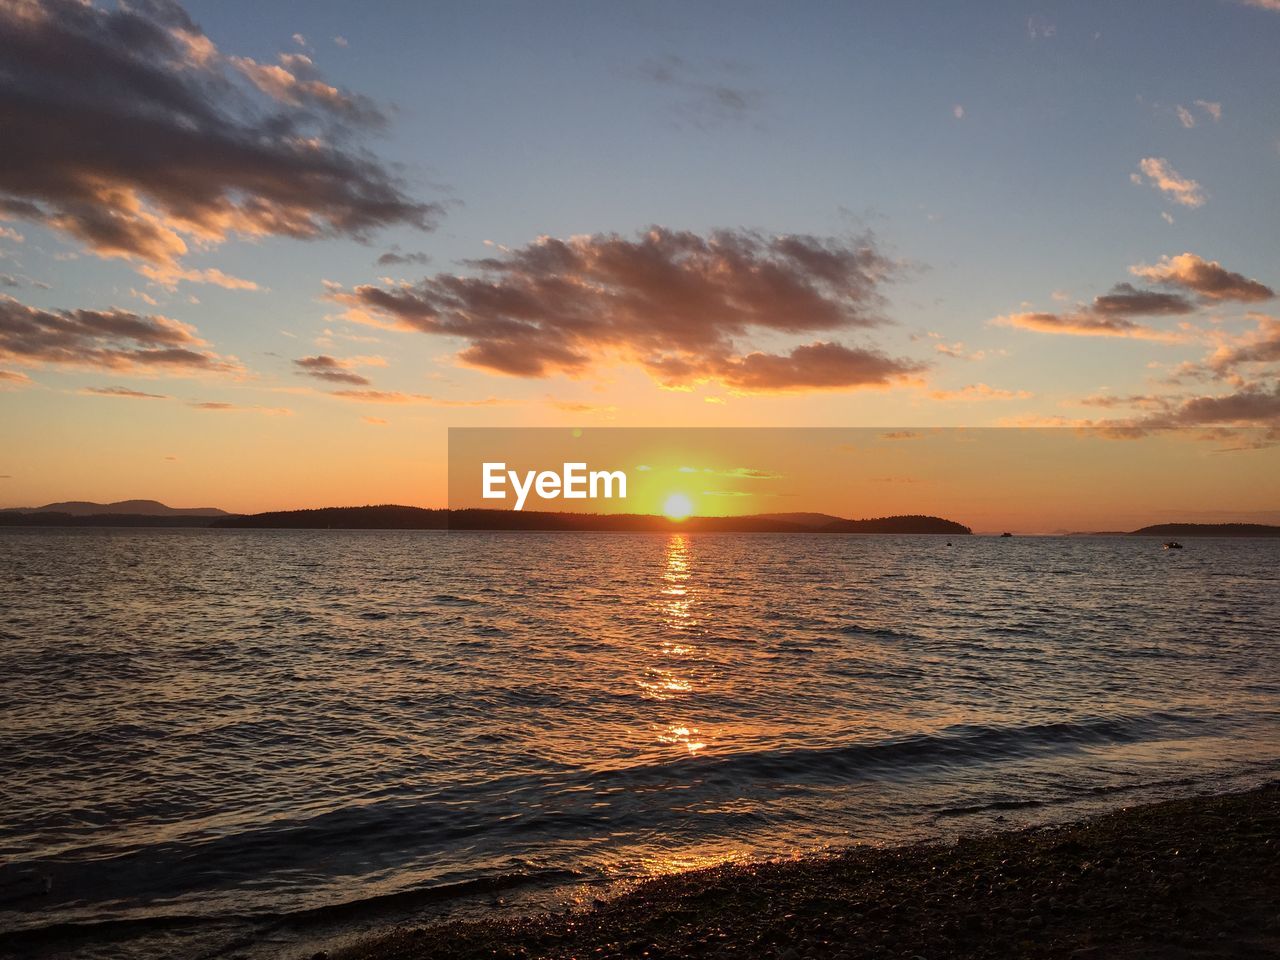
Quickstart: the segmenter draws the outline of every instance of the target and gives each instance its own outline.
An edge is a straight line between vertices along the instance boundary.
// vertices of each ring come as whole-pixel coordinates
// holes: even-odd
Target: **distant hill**
[[[1206,537],[1280,537],[1280,526],[1263,524],[1240,523],[1207,524],[1185,523],[1168,523],[1148,526],[1132,532],[1128,535],[1177,538]]]
[[[218,517],[195,514],[176,513],[169,515],[121,514],[116,513],[79,515],[55,512],[10,511],[0,511],[0,527],[133,527],[154,528],[207,527],[218,521]]]
[[[4,512],[43,513],[55,513],[79,517],[97,515],[178,516],[198,516],[213,517],[230,516],[226,511],[210,507],[188,508],[172,508],[156,500],[137,499],[106,503],[80,501],[56,502],[33,508],[18,508]]]
[[[218,528],[337,529],[444,529],[448,527],[448,511],[444,509],[430,509],[392,505],[340,507],[268,512],[225,517],[214,521],[211,525]]]
[[[391,505],[274,512],[217,519],[210,525],[220,528],[288,528],[513,530],[604,532],[675,532],[880,533],[968,535],[969,527],[940,518],[918,516],[849,520],[823,514],[786,514],[728,517],[692,517],[679,523],[660,516],[629,514],[586,514],[498,510],[435,510]]]

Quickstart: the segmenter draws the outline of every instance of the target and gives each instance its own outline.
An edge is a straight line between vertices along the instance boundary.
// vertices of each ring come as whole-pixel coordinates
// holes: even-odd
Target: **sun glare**
[[[693,508],[692,503],[688,496],[682,493],[673,493],[666,500],[663,507],[663,512],[666,517],[672,520],[679,521],[684,519],[691,515]]]

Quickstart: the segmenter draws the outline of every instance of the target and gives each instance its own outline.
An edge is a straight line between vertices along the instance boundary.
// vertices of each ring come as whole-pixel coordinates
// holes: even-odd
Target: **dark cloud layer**
[[[382,266],[411,264],[424,265],[430,261],[430,257],[426,254],[421,252],[403,253],[392,250],[384,253],[377,258],[376,263]]]
[[[296,359],[292,362],[298,368],[297,373],[329,382],[363,386],[371,386],[371,380],[349,369],[349,363],[327,355],[318,356]]]
[[[367,100],[325,84],[307,57],[286,54],[275,66],[223,55],[175,1],[149,0],[106,9],[76,0],[0,0],[0,112],[5,133],[0,175],[0,209],[62,229],[100,255],[129,257],[155,265],[172,265],[191,242],[219,242],[231,234],[309,238],[330,235],[360,236],[391,223],[430,228],[440,208],[411,199],[388,167],[358,146],[357,135],[382,117]]]
[[[0,359],[30,364],[52,364],[121,371],[133,370],[178,373],[234,372],[240,368],[234,361],[211,352],[190,326],[162,316],[145,316],[114,308],[103,311],[82,309],[51,311],[28,306],[11,298],[0,296]]]
[[[1092,313],[1106,317],[1124,317],[1158,315],[1184,315],[1194,312],[1197,308],[1195,303],[1182,295],[1139,289],[1127,282],[1115,285],[1109,293],[1096,297],[1093,302]]]
[[[838,240],[796,235],[768,236],[745,230],[723,230],[704,235],[654,227],[634,238],[609,233],[562,239],[543,238],[497,257],[468,262],[471,275],[438,274],[415,285],[384,287],[368,285],[329,294],[349,308],[351,318],[460,339],[468,343],[458,357],[465,364],[512,376],[542,377],[559,372],[578,374],[614,360],[638,364],[671,387],[712,379],[745,390],[823,389],[885,384],[923,369],[919,364],[834,342],[818,341],[775,354],[749,349],[752,339],[843,333],[882,324],[880,287],[894,267],[869,238]]]

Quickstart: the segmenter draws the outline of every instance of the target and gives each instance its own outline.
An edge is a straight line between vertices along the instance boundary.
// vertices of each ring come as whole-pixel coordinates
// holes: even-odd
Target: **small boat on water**
[[[1012,534],[1009,532],[1004,532],[999,536],[1002,538],[1011,538]]]
[[[1177,549],[1182,549],[1183,547],[1179,542],[1171,540],[1164,543],[1162,547],[1166,550]]]

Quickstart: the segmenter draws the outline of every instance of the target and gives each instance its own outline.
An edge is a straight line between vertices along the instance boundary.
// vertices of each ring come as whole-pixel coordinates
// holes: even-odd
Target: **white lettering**
[[[483,462],[482,467],[482,498],[487,499],[507,499],[506,485],[508,481],[515,494],[514,510],[518,511],[523,509],[531,492],[535,491],[540,499],[627,498],[627,477],[625,471],[588,471],[587,464],[582,462],[565,462],[560,473],[551,470],[518,472],[514,470],[508,470],[505,462]]]
[[[615,479],[620,487],[616,497],[625,499],[627,495],[626,490],[626,474],[621,471],[598,471],[590,473],[590,496],[594,498],[601,496],[605,498],[614,498],[613,485]],[[604,489],[603,494],[597,493],[597,481],[603,481]]]
[[[581,462],[564,463],[564,474],[563,497],[567,499],[583,499],[587,498],[586,479],[586,464]]]
[[[506,493],[495,488],[505,483],[505,472],[506,464],[502,462],[484,462],[483,467],[483,488],[482,497],[486,499],[505,499]]]
[[[536,487],[539,497],[543,499],[553,499],[559,495],[561,487],[561,477],[553,471],[543,471],[538,474]]]
[[[534,483],[534,471],[528,471],[525,478],[525,482],[522,486],[516,471],[508,471],[513,487],[516,491],[517,497],[514,509],[518,511],[522,509],[528,494]]]

